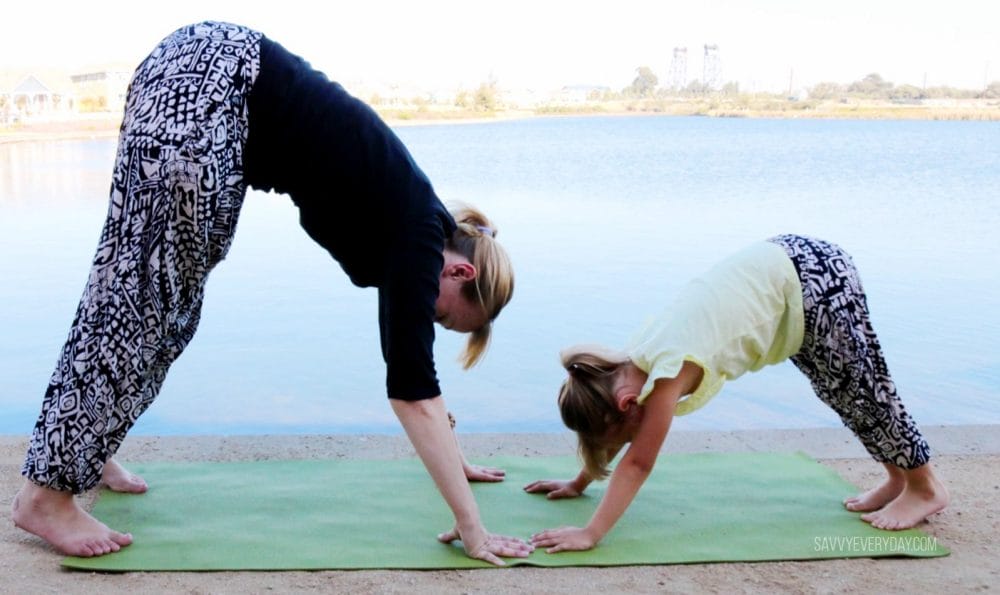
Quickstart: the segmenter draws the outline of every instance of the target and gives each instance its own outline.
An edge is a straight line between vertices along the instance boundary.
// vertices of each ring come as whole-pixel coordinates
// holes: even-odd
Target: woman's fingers
[[[491,539],[496,543],[499,550],[492,550],[498,554],[507,557],[525,557],[531,553],[534,549],[532,545],[521,539],[511,536],[491,535]]]
[[[475,465],[470,465],[466,473],[468,479],[472,481],[493,482],[503,481],[505,477],[505,471],[500,469]]]
[[[470,557],[483,560],[498,566],[504,566],[507,564],[499,557],[507,557],[520,558],[527,557],[534,550],[533,546],[518,538],[491,534],[484,543],[468,553]]]
[[[447,544],[460,538],[457,528],[453,528],[450,530],[445,532],[438,535],[438,540],[443,543]]]
[[[496,566],[506,566],[506,563],[502,559],[490,552],[486,552],[480,559],[495,565]]]

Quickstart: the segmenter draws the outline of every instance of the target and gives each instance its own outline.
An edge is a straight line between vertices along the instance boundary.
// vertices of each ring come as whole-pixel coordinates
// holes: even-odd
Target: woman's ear
[[[445,265],[444,273],[446,277],[466,282],[475,279],[477,275],[477,270],[471,263],[465,262],[452,262]]]

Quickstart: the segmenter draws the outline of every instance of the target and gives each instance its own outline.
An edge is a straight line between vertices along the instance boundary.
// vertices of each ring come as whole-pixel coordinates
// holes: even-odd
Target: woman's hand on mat
[[[469,481],[484,482],[500,482],[504,480],[505,476],[505,470],[501,469],[471,464],[467,462],[463,462],[463,469],[466,477]]]
[[[586,529],[568,526],[543,531],[532,536],[531,545],[538,547],[545,547],[548,554],[564,551],[582,551],[592,549],[598,541]]]
[[[583,491],[577,488],[576,480],[537,480],[525,486],[524,490],[529,493],[542,493],[546,494],[548,499],[574,498],[580,496]]]
[[[531,554],[535,548],[531,545],[520,539],[514,537],[498,535],[484,532],[485,538],[476,543],[471,539],[467,541],[463,539],[457,526],[456,527],[438,536],[439,541],[446,544],[456,540],[462,540],[465,551],[470,558],[482,560],[498,566],[503,566],[507,564],[499,557],[507,557],[524,558]]]

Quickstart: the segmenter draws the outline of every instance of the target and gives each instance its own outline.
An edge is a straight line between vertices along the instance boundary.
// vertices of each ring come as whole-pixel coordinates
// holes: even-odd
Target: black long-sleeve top
[[[400,140],[372,110],[304,61],[273,41],[262,38],[260,71],[248,98],[249,134],[244,157],[246,183],[255,188],[289,194],[299,209],[301,225],[309,235],[336,259],[357,287],[378,287],[381,346],[387,369],[386,385],[389,398],[419,400],[440,395],[433,357],[434,321],[445,242],[457,226],[428,181]]]

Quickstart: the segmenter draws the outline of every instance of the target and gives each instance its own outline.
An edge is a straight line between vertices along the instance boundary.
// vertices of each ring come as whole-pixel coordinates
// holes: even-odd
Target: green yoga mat
[[[335,569],[442,569],[483,567],[487,564],[465,558],[459,544],[441,545],[434,537],[452,526],[450,513],[419,460],[331,460],[133,465],[152,487],[142,496],[103,492],[92,512],[111,527],[133,533],[134,543],[117,553],[97,558],[65,558],[62,564],[72,568],[115,571]],[[917,530],[890,532],[874,529],[841,506],[843,498],[858,491],[834,472],[801,454],[695,454],[664,456],[624,517],[594,550],[550,555],[538,550],[525,560],[508,559],[508,563],[544,566],[593,566],[891,556],[940,556],[949,554],[935,539]],[[583,498],[553,501],[521,491],[522,485],[539,478],[573,478],[579,467],[574,457],[550,458],[490,458],[487,463],[507,469],[507,480],[498,484],[473,484],[484,522],[491,531],[526,538],[543,528],[587,524],[607,484],[593,484]]]

